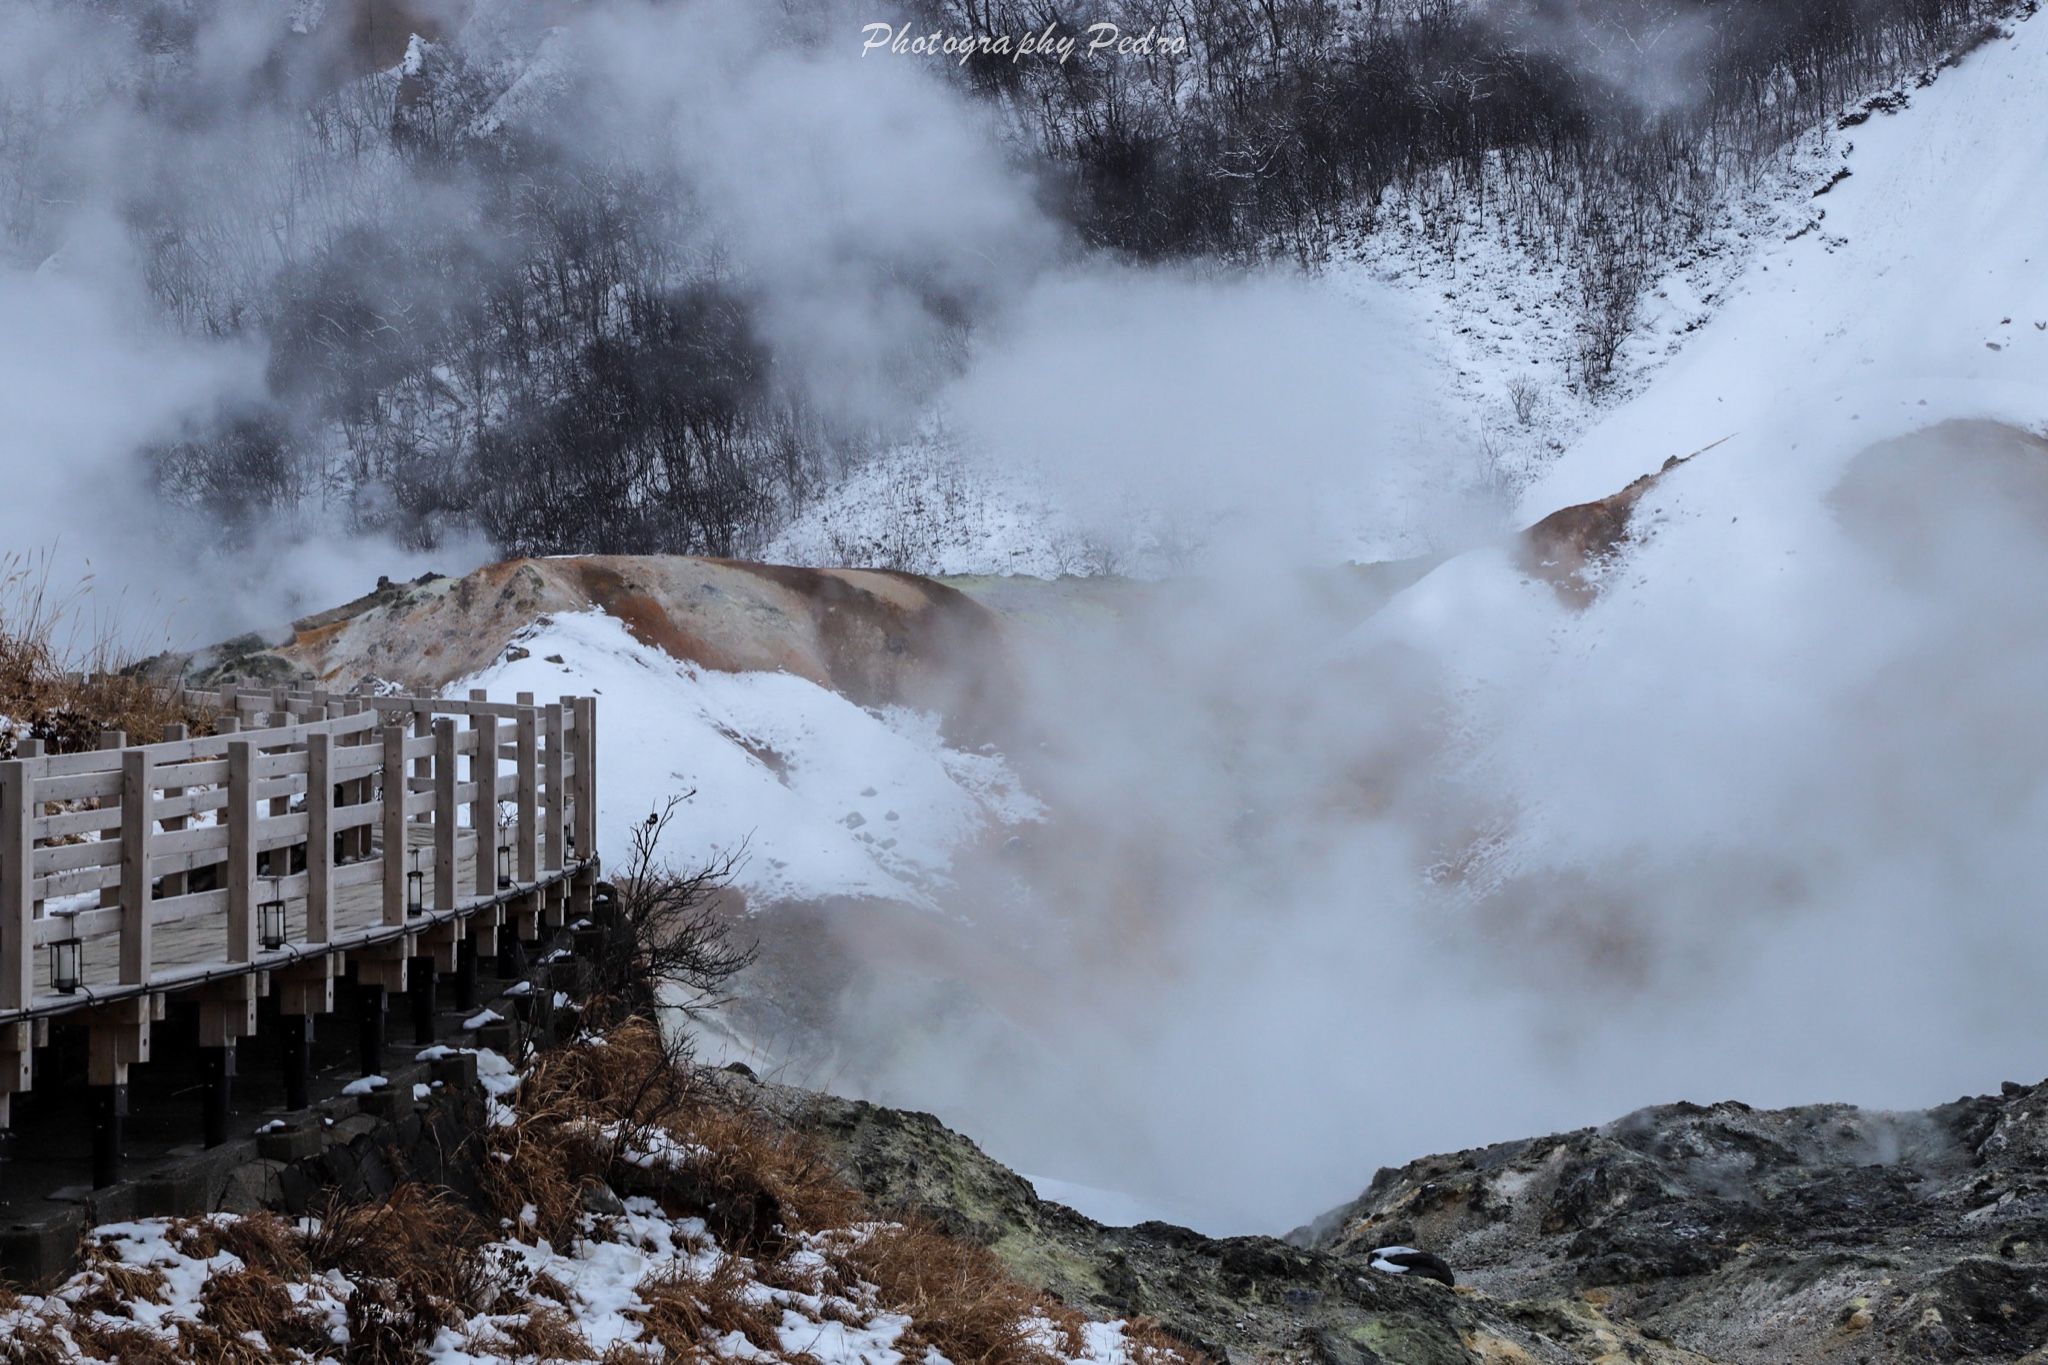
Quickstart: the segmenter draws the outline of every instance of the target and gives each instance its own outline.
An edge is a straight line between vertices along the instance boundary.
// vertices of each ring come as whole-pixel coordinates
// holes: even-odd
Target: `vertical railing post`
[[[561,870],[565,862],[564,746],[566,740],[563,709],[558,702],[545,706],[543,726],[546,740],[544,755],[544,787],[541,834],[545,851],[544,870],[551,874]]]
[[[575,736],[574,822],[578,856],[586,860],[594,858],[597,852],[596,720],[594,695],[572,698]]]
[[[497,889],[498,793],[497,773],[498,728],[496,715],[472,714],[471,721],[476,751],[472,758],[471,773],[477,790],[471,806],[471,823],[476,835],[476,860],[474,870],[475,895],[488,898],[496,894]]]
[[[423,738],[432,734],[433,717],[430,711],[421,710],[413,712],[411,721],[414,738]],[[413,777],[422,781],[431,779],[434,761],[432,755],[422,755],[414,761]],[[429,821],[433,818],[431,812],[424,812],[420,817],[422,821]]]
[[[102,752],[121,750],[126,747],[127,736],[124,731],[106,730],[99,734],[97,749]],[[121,892],[118,885],[101,887],[99,903],[102,908],[111,908],[119,905]],[[102,808],[117,807],[121,804],[121,797],[117,795],[109,798],[102,798]]]
[[[29,795],[33,778],[20,758],[0,763],[0,1010],[24,1009],[33,1001],[33,869]],[[12,1095],[32,1088],[34,1024],[26,1020],[0,1026],[0,1125],[9,1122]]]
[[[187,874],[182,871],[165,872],[162,879],[164,899],[185,895],[188,883]],[[165,724],[163,738],[166,743],[186,740],[189,729],[182,721]],[[186,816],[170,816],[160,822],[166,832],[186,829],[189,821]],[[181,787],[165,787],[163,794],[164,800],[168,801],[184,796],[185,790]]]
[[[33,1002],[33,847],[31,797],[33,779],[27,761],[16,759],[0,762],[0,1009],[23,1010]]]
[[[227,746],[229,772],[226,810],[228,830],[228,854],[225,872],[227,899],[227,962],[242,963],[253,961],[255,952],[255,928],[253,909],[256,869],[256,838],[257,804],[255,788],[256,745],[249,739],[234,739]]]
[[[433,719],[435,804],[434,809],[435,877],[433,906],[437,911],[453,909],[455,904],[458,855],[459,808],[458,803],[458,755],[456,721],[451,715]]]
[[[387,925],[402,924],[406,918],[406,876],[410,854],[406,815],[410,779],[405,747],[411,725],[409,712],[391,713],[382,733],[383,749],[382,773],[383,801],[381,816],[383,847],[382,886],[382,922]]]
[[[597,834],[595,697],[583,696],[564,700],[574,718],[574,744],[572,749],[574,768],[572,792],[576,855],[582,861],[579,869],[570,880],[565,911],[567,918],[572,921],[588,919],[591,914],[595,881],[594,861],[597,855]]]
[[[332,898],[335,840],[332,826],[335,807],[335,784],[332,775],[332,735],[324,730],[313,730],[306,734],[307,758],[306,933],[305,939],[308,944],[325,944],[332,938],[333,910]]]
[[[152,792],[153,766],[148,749],[138,747],[123,752],[120,837],[120,904],[122,908],[119,951],[120,982],[125,985],[147,984],[151,974],[153,957],[150,857],[154,820]]]
[[[362,859],[371,856],[373,832],[369,826],[356,826],[341,842],[340,856],[346,860]],[[365,804],[372,800],[375,783],[374,777],[367,774],[348,783],[339,800],[342,805]],[[346,717],[361,714],[365,708],[362,698],[350,697],[343,701],[329,704],[328,718]],[[361,747],[374,742],[373,734],[364,730],[348,738],[341,747]]]
[[[538,880],[539,850],[538,798],[539,782],[538,759],[538,713],[530,703],[531,694],[523,694],[516,721],[517,767],[516,789],[518,830],[517,835],[517,876],[522,883],[530,884]]]

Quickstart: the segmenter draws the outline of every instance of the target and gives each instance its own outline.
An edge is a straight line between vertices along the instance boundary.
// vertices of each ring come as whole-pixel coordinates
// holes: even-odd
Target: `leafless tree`
[[[632,829],[624,868],[615,881],[617,910],[593,962],[594,988],[586,1010],[622,1017],[667,1006],[694,1015],[722,1003],[729,981],[756,959],[759,944],[736,944],[717,901],[745,857],[745,848],[721,855],[692,872],[678,872],[662,853],[662,843],[678,810],[695,792],[671,797]]]

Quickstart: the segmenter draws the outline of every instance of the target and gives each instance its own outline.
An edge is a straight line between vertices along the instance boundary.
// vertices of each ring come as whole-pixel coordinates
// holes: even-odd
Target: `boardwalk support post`
[[[281,1066],[286,1108],[294,1111],[306,1109],[310,1101],[310,1056],[314,1030],[314,1019],[311,1013],[281,1014]]]
[[[232,1101],[232,1084],[236,1071],[236,1048],[231,1042],[224,1046],[201,1048],[204,1072],[203,1101],[204,1145],[209,1148],[223,1145],[228,1139],[228,1122]]]
[[[123,1139],[123,1121],[128,1113],[128,1088],[125,1081],[119,1084],[96,1084],[90,1087],[92,1155],[92,1184],[94,1189],[102,1189],[118,1183],[121,1174]]]
[[[479,947],[477,937],[473,934],[463,937],[458,947],[455,980],[455,1006],[466,1013],[474,1012],[477,1006]]]
[[[412,962],[409,993],[415,1043],[428,1046],[436,1041],[435,1022],[438,974],[434,957],[421,955]]]
[[[569,920],[589,918],[596,878],[597,828],[595,710],[595,698],[591,696],[565,698],[565,704],[573,709],[574,735],[573,827],[575,831],[577,855],[584,863],[572,879],[569,892]]]
[[[358,985],[359,1030],[358,1035],[359,1074],[365,1077],[382,1073],[386,1046],[386,1020],[388,1001],[386,987],[380,982],[365,982]]]

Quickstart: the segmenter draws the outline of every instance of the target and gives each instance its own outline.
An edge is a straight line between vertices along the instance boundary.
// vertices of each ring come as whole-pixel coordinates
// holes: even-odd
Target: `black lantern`
[[[497,885],[500,890],[511,888],[514,884],[511,833],[515,817],[501,805],[498,814],[498,840],[496,856]]]
[[[564,821],[564,838],[567,851],[573,856],[576,849],[576,841],[572,822]]]
[[[75,995],[81,984],[82,938],[71,937],[50,943],[51,985],[58,994]]]
[[[413,867],[406,874],[406,907],[408,916],[416,916],[424,913],[424,875],[419,865],[420,851],[416,849],[413,852]]]
[[[257,907],[258,935],[261,948],[265,951],[276,951],[284,947],[287,940],[286,929],[286,903],[281,892],[281,884],[278,878],[272,877],[272,897],[259,903]]]

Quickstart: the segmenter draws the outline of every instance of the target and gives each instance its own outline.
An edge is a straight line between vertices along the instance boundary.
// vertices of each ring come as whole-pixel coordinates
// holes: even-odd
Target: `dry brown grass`
[[[493,1134],[481,1181],[493,1212],[515,1220],[528,1205],[536,1211],[533,1234],[567,1246],[583,1226],[582,1190],[594,1179],[622,1188],[645,1176],[628,1169],[604,1130],[646,1135],[657,1130],[695,1149],[686,1166],[649,1183],[671,1215],[703,1217],[728,1254],[709,1277],[679,1272],[650,1277],[637,1288],[649,1307],[632,1315],[671,1360],[704,1357],[712,1338],[736,1331],[763,1350],[783,1354],[775,1328],[780,1311],[754,1302],[755,1282],[841,1299],[836,1317],[865,1322],[855,1297],[912,1318],[901,1348],[912,1357],[929,1344],[958,1365],[1054,1365],[1046,1333],[1070,1355],[1082,1350],[1082,1316],[1014,1279],[994,1254],[917,1219],[874,1227],[866,1202],[837,1172],[823,1148],[715,1085],[704,1084],[665,1047],[654,1025],[635,1018],[614,1029],[602,1044],[568,1046],[539,1057],[515,1099],[520,1121]],[[1151,1322],[1131,1326],[1132,1351],[1142,1365],[1200,1365],[1200,1357]],[[870,1225],[835,1239],[824,1269],[789,1261],[796,1234],[851,1229]]]
[[[317,1230],[303,1236],[304,1253],[317,1270],[337,1269],[350,1277],[408,1277],[431,1283],[451,1297],[465,1297],[473,1286],[472,1251],[489,1237],[479,1219],[448,1192],[409,1182],[397,1186],[387,1195],[366,1203],[329,1202],[317,1220]]]
[[[266,1269],[285,1279],[302,1279],[313,1267],[306,1246],[306,1235],[291,1221],[273,1213],[259,1212],[236,1217],[184,1219],[173,1221],[166,1238],[182,1254],[205,1259],[225,1251],[238,1257],[248,1267]]]
[[[0,1335],[0,1361],[10,1365],[70,1365],[78,1359],[79,1352],[60,1335],[47,1318],[35,1317],[7,1324],[5,1333]],[[19,1311],[19,1300],[4,1311]]]
[[[762,1114],[734,1102],[724,1091],[709,1091],[691,1117],[688,1135],[707,1151],[691,1168],[719,1206],[708,1224],[751,1245],[765,1245],[777,1223],[792,1233],[842,1227],[869,1216],[863,1197],[844,1181],[821,1144],[780,1126]]]
[[[152,1267],[129,1265],[116,1258],[103,1240],[94,1239],[83,1242],[80,1252],[80,1263],[77,1274],[87,1287],[73,1299],[78,1308],[117,1317],[132,1317],[131,1304],[138,1301],[163,1303],[167,1281],[162,1272]]]
[[[271,1347],[315,1351],[332,1345],[325,1325],[295,1305],[284,1280],[267,1268],[220,1271],[209,1278],[201,1293],[200,1323],[220,1340],[221,1359],[232,1358],[236,1347],[248,1348],[247,1333],[258,1331]],[[250,1360],[274,1359],[274,1352],[250,1350]],[[192,1351],[193,1358],[206,1358],[207,1353]]]
[[[1070,1353],[1080,1349],[1080,1315],[1016,1281],[991,1251],[949,1236],[928,1222],[913,1218],[843,1242],[832,1257],[850,1276],[874,1285],[881,1303],[912,1318],[912,1326],[899,1349],[912,1356],[920,1345],[932,1345],[957,1365],[1048,1365],[1057,1358],[1036,1341],[1036,1329],[1046,1322],[1062,1335]]]
[[[638,1176],[619,1147],[644,1144],[657,1134],[704,1149],[700,1156],[661,1182],[669,1213],[703,1217],[724,1242],[748,1253],[777,1250],[785,1234],[843,1225],[862,1213],[861,1197],[840,1179],[821,1147],[730,1101],[722,1090],[695,1082],[647,1020],[633,1019],[613,1031],[603,1045],[566,1046],[538,1058],[517,1094],[518,1123],[493,1132],[478,1182],[493,1213],[515,1220],[529,1204],[535,1211],[535,1234],[563,1246],[580,1234],[584,1189],[597,1182],[619,1188]],[[623,1142],[605,1139],[606,1131],[623,1136]]]
[[[665,1365],[674,1358],[659,1346],[637,1342],[614,1342],[600,1358],[600,1365]]]
[[[517,1354],[534,1356],[543,1361],[576,1361],[596,1359],[596,1353],[565,1311],[557,1308],[538,1306],[530,1309],[522,1322],[506,1331],[506,1335]]]
[[[89,583],[67,592],[52,587],[49,557],[0,557],[0,712],[26,726],[29,736],[43,741],[51,753],[96,749],[102,730],[122,730],[135,742],[159,742],[168,723],[184,723],[192,735],[212,733],[212,712],[184,706],[182,698],[168,696],[140,676],[122,671],[133,662],[118,645],[114,630],[89,612]],[[11,732],[0,735],[0,758],[14,756],[16,739]]]
[[[1205,1358],[1154,1318],[1139,1316],[1126,1321],[1123,1334],[1128,1354],[1135,1365],[1201,1365]]]
[[[202,1292],[199,1323],[181,1325],[180,1359],[254,1364],[278,1358],[277,1350],[331,1350],[324,1324],[294,1305],[285,1286],[329,1270],[339,1270],[356,1287],[345,1303],[349,1340],[343,1355],[353,1365],[413,1365],[441,1326],[456,1324],[499,1294],[488,1267],[475,1251],[486,1235],[478,1219],[448,1194],[405,1183],[380,1200],[360,1204],[330,1203],[310,1232],[275,1214],[183,1220],[172,1227],[171,1241],[182,1253],[203,1258],[228,1251],[243,1260],[244,1270],[215,1273]],[[241,1334],[258,1330],[275,1350],[266,1354]]]
[[[175,1345],[139,1327],[124,1323],[104,1325],[87,1318],[76,1318],[69,1323],[70,1336],[87,1358],[119,1362],[123,1365],[185,1365],[189,1361],[209,1358],[191,1356],[184,1353],[182,1341]],[[59,1359],[69,1361],[78,1359],[77,1353],[67,1353]]]
[[[776,1331],[780,1310],[754,1302],[748,1265],[737,1257],[725,1257],[709,1276],[700,1276],[678,1271],[648,1277],[635,1290],[648,1307],[628,1314],[641,1324],[644,1336],[658,1343],[674,1359],[689,1359],[709,1353],[708,1341],[735,1331],[760,1350],[781,1353],[781,1343]]]

